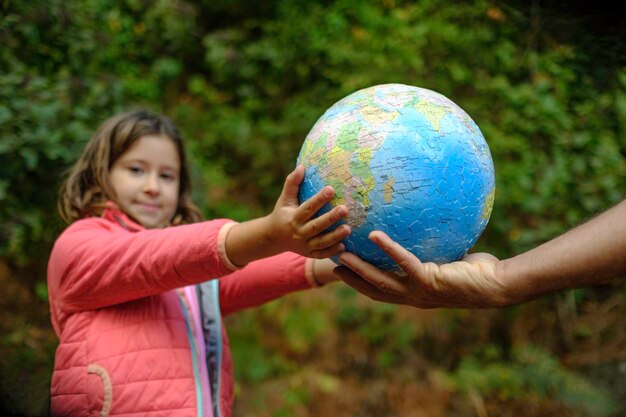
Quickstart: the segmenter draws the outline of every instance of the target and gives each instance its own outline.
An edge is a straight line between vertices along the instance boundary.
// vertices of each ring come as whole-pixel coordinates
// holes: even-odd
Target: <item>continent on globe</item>
[[[323,214],[339,203],[347,205],[349,213],[345,222],[351,226],[353,232],[344,241],[346,250],[383,269],[398,270],[399,266],[367,238],[372,230],[382,230],[424,262],[449,262],[462,258],[479,238],[487,224],[492,210],[495,192],[494,167],[489,148],[478,126],[461,108],[443,95],[427,89],[401,84],[382,84],[356,91],[331,106],[317,121],[305,139],[297,161],[307,169],[299,193],[300,202],[306,201],[326,185],[334,186],[336,195],[317,215]]]

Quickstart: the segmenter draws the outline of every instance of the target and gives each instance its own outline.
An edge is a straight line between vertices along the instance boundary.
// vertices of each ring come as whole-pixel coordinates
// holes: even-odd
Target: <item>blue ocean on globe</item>
[[[424,262],[445,263],[461,259],[476,242],[488,223],[495,197],[495,175],[490,150],[478,126],[460,107],[444,96],[431,90],[402,84],[382,84],[356,91],[333,105],[318,119],[305,139],[297,161],[307,169],[299,193],[300,202],[306,201],[326,185],[334,186],[335,198],[315,215],[320,215],[340,204],[348,205],[349,213],[345,222],[351,226],[353,232],[344,241],[347,250],[384,270],[399,270],[394,261],[367,238],[372,230],[381,230]]]

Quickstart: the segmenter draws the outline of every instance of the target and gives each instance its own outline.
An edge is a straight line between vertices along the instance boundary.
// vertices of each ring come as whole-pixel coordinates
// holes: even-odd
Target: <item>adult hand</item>
[[[403,273],[394,273],[383,271],[348,252],[343,253],[339,258],[344,266],[336,268],[335,272],[345,282],[359,292],[377,301],[410,305],[421,308],[451,307],[480,308],[508,305],[516,301],[501,278],[501,263],[495,256],[485,253],[472,254],[457,262],[439,265],[431,262],[423,263],[412,254],[381,231],[373,231],[369,237],[402,268]]]
[[[398,264],[406,275],[386,273],[348,253],[342,254],[340,258],[345,267],[338,267],[337,272],[346,283],[373,299],[425,308],[444,307],[497,307],[522,302],[551,292],[602,284],[626,276],[626,199],[585,223],[528,251],[508,259],[500,260],[489,254],[482,253],[469,255],[460,261],[447,264],[422,263],[414,256],[381,232],[373,231],[369,237]]]

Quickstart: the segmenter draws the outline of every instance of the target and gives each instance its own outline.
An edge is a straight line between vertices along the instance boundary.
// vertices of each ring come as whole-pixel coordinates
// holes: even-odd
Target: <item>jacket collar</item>
[[[106,207],[101,217],[111,221],[117,223],[124,228],[129,231],[134,232],[145,230],[145,228],[132,219],[122,211],[119,208],[113,201],[109,201],[106,203]]]

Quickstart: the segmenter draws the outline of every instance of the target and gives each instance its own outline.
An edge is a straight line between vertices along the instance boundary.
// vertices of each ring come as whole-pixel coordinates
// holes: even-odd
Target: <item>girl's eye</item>
[[[137,166],[131,166],[127,169],[133,174],[139,174],[143,173],[143,169],[141,167]]]
[[[172,181],[175,180],[176,177],[172,174],[168,173],[163,173],[162,175],[161,173],[161,178],[162,178],[168,181]]]

